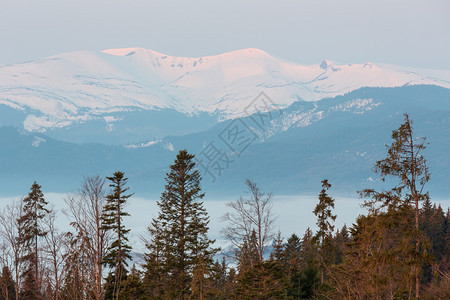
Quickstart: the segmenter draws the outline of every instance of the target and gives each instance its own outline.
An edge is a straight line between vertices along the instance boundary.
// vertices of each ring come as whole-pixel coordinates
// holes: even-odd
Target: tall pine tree
[[[148,250],[147,257],[147,266],[157,268],[157,283],[146,282],[147,285],[154,286],[168,298],[186,299],[191,292],[190,287],[193,275],[194,269],[199,269],[200,263],[202,268],[211,268],[213,264],[213,256],[218,250],[211,247],[213,241],[207,237],[209,218],[201,200],[204,196],[200,186],[201,177],[199,171],[195,169],[194,155],[189,154],[186,150],[181,150],[177,156],[167,175],[165,189],[158,204],[160,210],[157,218],[153,220],[149,230],[152,239],[147,245]],[[147,273],[155,272],[155,269],[147,269]]]
[[[108,278],[106,298],[118,299],[122,283],[127,278],[127,261],[132,259],[130,254],[131,250],[127,236],[130,230],[125,228],[123,221],[123,217],[130,215],[123,210],[126,200],[133,195],[125,193],[130,189],[126,185],[128,178],[125,177],[123,172],[116,171],[112,177],[106,177],[110,181],[111,193],[106,198],[106,203],[103,209],[102,222],[104,230],[112,230],[114,238],[108,249],[108,253],[104,258],[103,262],[111,268],[112,272]]]
[[[23,198],[23,213],[18,222],[20,230],[19,237],[19,243],[23,244],[25,255],[20,258],[25,263],[26,267],[23,275],[24,279],[21,299],[40,299],[42,296],[40,291],[41,281],[39,271],[39,239],[45,236],[47,232],[42,225],[44,217],[51,211],[45,207],[48,203],[44,198],[40,185],[34,182],[27,197]]]
[[[327,191],[331,186],[325,178],[322,182],[322,189],[318,197],[319,201],[315,208],[313,212],[317,217],[317,222],[318,230],[313,240],[317,243],[319,251],[319,259],[321,271],[321,282],[323,285],[324,281],[325,269],[331,262],[330,256],[332,252],[332,247],[331,243],[332,233],[335,227],[330,223],[335,221],[336,215],[331,214],[334,207],[334,199],[330,197],[327,193]]]

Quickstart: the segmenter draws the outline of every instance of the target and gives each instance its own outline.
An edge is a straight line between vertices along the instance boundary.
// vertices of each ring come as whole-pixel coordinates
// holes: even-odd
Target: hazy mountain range
[[[373,63],[338,65],[325,61],[320,64],[305,66],[277,59],[258,49],[247,49],[210,57],[194,58],[173,57],[137,47],[94,52],[82,51],[63,54],[28,63],[0,66],[0,195],[25,194],[32,181],[37,180],[49,191],[74,191],[84,175],[98,174],[105,176],[118,169],[126,171],[133,189],[139,193],[157,195],[162,191],[164,174],[179,149],[186,148],[197,155],[199,167],[203,174],[205,191],[216,196],[235,195],[243,190],[243,178],[252,178],[265,188],[279,194],[318,193],[321,179],[328,178],[338,193],[352,194],[357,189],[379,183],[370,169],[374,162],[385,155],[384,143],[389,143],[391,130],[400,126],[404,112],[411,114],[417,134],[427,136],[430,143],[426,153],[432,173],[431,190],[436,196],[445,196],[448,192],[446,184],[450,172],[448,154],[450,143],[450,71],[417,69]]]

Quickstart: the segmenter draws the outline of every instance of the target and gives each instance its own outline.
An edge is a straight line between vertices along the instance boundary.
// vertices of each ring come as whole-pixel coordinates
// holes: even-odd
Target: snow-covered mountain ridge
[[[214,56],[197,58],[175,57],[140,48],[104,50],[100,52],[86,51],[72,52],[21,64],[0,66],[0,110],[5,105],[26,114],[23,125],[26,130],[43,132],[50,128],[60,128],[93,120],[102,120],[108,127],[118,120],[117,112],[170,109],[186,114],[193,115],[204,112],[217,114],[221,120],[242,116],[253,99],[263,91],[269,96],[276,108],[284,108],[299,100],[312,101],[343,94],[362,87],[390,87],[420,84],[428,84],[450,88],[450,71],[426,70],[371,63],[339,65],[326,61],[316,65],[302,65],[275,58],[259,49],[245,49]]]

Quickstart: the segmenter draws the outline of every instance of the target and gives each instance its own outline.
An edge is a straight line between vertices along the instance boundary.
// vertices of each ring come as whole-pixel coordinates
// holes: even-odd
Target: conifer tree
[[[234,268],[229,273],[225,257],[223,257],[221,262],[217,261],[214,264],[211,274],[211,280],[212,286],[210,295],[207,295],[211,298],[216,299],[228,299],[231,297],[232,289],[234,282],[233,283],[234,277]]]
[[[347,245],[343,262],[336,271],[334,278],[340,294],[344,297],[349,297],[357,299],[372,298],[376,299],[399,298],[413,298],[414,274],[411,269],[415,257],[410,255],[414,252],[415,246],[412,240],[411,222],[413,218],[413,209],[407,205],[404,209],[390,209],[385,212],[371,212],[366,216],[360,215],[351,229],[352,240]]]
[[[251,269],[257,265],[261,263],[259,256],[257,242],[257,235],[254,229],[249,237],[244,237],[244,241],[241,247],[235,250],[236,252],[237,264],[237,268],[239,272],[239,276],[245,273],[246,271]]]
[[[201,177],[199,171],[195,169],[194,155],[189,154],[186,150],[181,150],[177,156],[167,175],[165,189],[158,204],[160,210],[157,218],[152,221],[149,231],[152,238],[148,245],[147,264],[158,266],[162,272],[157,272],[165,277],[159,279],[158,286],[162,285],[166,298],[186,299],[190,293],[190,286],[195,266],[203,264],[209,269],[213,264],[213,256],[218,250],[211,247],[214,241],[207,237],[209,218],[201,200],[204,196],[200,186]],[[153,271],[147,268],[147,273]]]
[[[284,256],[284,249],[283,251],[284,246],[283,239],[281,236],[281,231],[278,231],[277,235],[276,236],[273,241],[272,246],[272,251],[270,255],[270,259],[278,261],[283,264]]]
[[[2,270],[2,271],[0,279],[0,300],[10,300],[15,299],[16,295],[15,284],[11,274],[10,269],[6,266],[4,266]]]
[[[442,260],[445,253],[445,215],[440,205],[439,206],[433,205],[429,199],[425,199],[419,213],[419,222],[420,226],[419,228],[429,240],[431,253],[433,261],[433,264],[439,264]],[[433,279],[432,264],[431,262],[425,262],[422,267],[422,274],[421,278],[423,283],[428,284]]]
[[[282,259],[283,254],[281,234],[278,235],[274,242],[276,246],[269,259],[261,262],[258,247],[258,240],[256,231],[254,229],[249,239],[245,237],[243,245],[237,251],[236,256],[238,260],[238,266],[239,273],[237,277],[235,291],[236,296],[240,299],[288,299],[287,295],[290,284],[289,279],[286,274]]]
[[[140,274],[139,273],[136,269],[135,265],[133,265],[130,274],[124,282],[123,284],[123,288],[120,292],[119,299],[130,300],[148,299],[145,294],[145,289],[144,285],[141,280]]]
[[[306,298],[308,299],[316,296],[316,291],[320,283],[318,268],[318,252],[317,245],[314,241],[313,231],[308,227],[305,232],[301,241],[300,246],[300,263],[301,271],[299,281],[299,288],[296,292],[299,298],[303,299]]]
[[[283,260],[285,267],[285,272],[288,277],[290,282],[290,286],[288,290],[288,295],[295,299],[300,298],[301,292],[301,286],[300,281],[302,270],[300,263],[301,261],[301,240],[296,234],[292,234],[287,240],[286,244],[284,245],[283,256]]]
[[[24,279],[22,294],[22,299],[41,299],[40,286],[41,284],[39,270],[39,239],[45,236],[47,232],[44,228],[42,223],[44,218],[50,211],[45,207],[48,203],[44,198],[44,196],[41,190],[41,186],[34,182],[27,197],[23,198],[23,213],[18,222],[20,230],[19,237],[19,243],[23,244],[25,255],[20,259],[26,263],[26,268],[23,275]]]
[[[349,242],[351,240],[350,239],[346,225],[344,223],[344,225],[341,230],[337,230],[337,231],[333,239],[333,246],[335,254],[334,255],[334,263],[337,264],[343,263],[342,262],[345,248],[345,244]]]
[[[431,243],[431,252],[436,260],[440,261],[445,253],[445,214],[443,211],[441,206],[432,205],[430,200],[426,199],[424,202],[420,211],[419,217],[420,225],[419,229],[428,237]]]
[[[302,245],[300,238],[295,234],[292,234],[288,239],[285,245],[284,250],[284,259],[292,264],[295,260],[298,264],[299,263],[300,259],[300,253]]]
[[[161,241],[157,239],[154,239],[150,241],[146,241],[145,246],[148,250],[148,253],[145,253],[145,263],[143,266],[145,271],[143,279],[143,282],[146,289],[146,294],[150,296],[151,298],[156,299],[163,294],[165,282],[167,278],[165,275],[163,267],[164,267],[163,259],[162,245]],[[160,228],[159,222],[154,219],[148,229],[151,234],[157,234],[153,229]]]
[[[321,272],[321,282],[323,285],[324,281],[325,267],[330,264],[331,244],[331,238],[334,227],[331,223],[336,220],[336,215],[331,214],[334,207],[334,199],[327,194],[327,191],[331,186],[325,178],[322,182],[322,189],[320,193],[318,198],[319,202],[316,206],[313,212],[317,217],[317,222],[318,230],[313,240],[317,243],[319,251],[319,257]]]
[[[419,231],[419,202],[429,198],[429,193],[424,191],[425,184],[430,180],[430,174],[426,159],[421,155],[426,146],[426,137],[421,137],[417,138],[413,136],[412,122],[410,120],[408,114],[404,114],[404,123],[397,129],[392,131],[392,143],[390,146],[386,145],[388,154],[386,158],[376,162],[374,168],[375,172],[379,173],[383,181],[390,176],[398,179],[398,184],[389,192],[377,193],[375,190],[367,189],[361,192],[361,196],[374,198],[372,202],[367,204],[372,207],[378,203],[381,208],[395,205],[399,206],[408,205],[414,208],[414,233],[415,253],[413,254],[415,261],[413,264],[415,276],[415,297],[419,300],[420,292],[420,288],[419,271],[424,259],[423,252],[420,248],[420,244],[422,238]],[[393,197],[385,197],[385,196],[396,195]],[[396,204],[391,201],[398,200]]]
[[[122,285],[122,281],[126,280],[127,274],[126,266],[128,265],[127,260],[131,260],[132,258],[130,254],[131,250],[127,236],[130,230],[131,229],[126,229],[123,223],[123,217],[130,215],[124,211],[124,206],[128,198],[132,196],[132,194],[125,194],[130,189],[126,186],[128,178],[125,177],[123,172],[118,171],[113,174],[113,177],[106,177],[110,181],[111,193],[106,198],[106,203],[103,209],[102,222],[104,229],[112,231],[114,238],[108,249],[107,255],[103,259],[104,264],[108,265],[112,271],[109,284],[109,295],[111,295],[112,299],[118,299]]]

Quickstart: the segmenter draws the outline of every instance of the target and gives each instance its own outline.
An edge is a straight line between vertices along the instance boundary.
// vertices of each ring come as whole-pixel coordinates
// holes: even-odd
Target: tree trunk
[[[415,225],[417,234],[416,239],[416,252],[418,255],[419,251],[419,235],[418,237],[419,231],[419,211],[418,196],[414,194],[415,200],[416,209],[415,214]],[[419,264],[417,264],[415,270],[415,286],[416,294],[415,292],[416,299],[419,299],[419,291],[420,287],[419,276]]]

